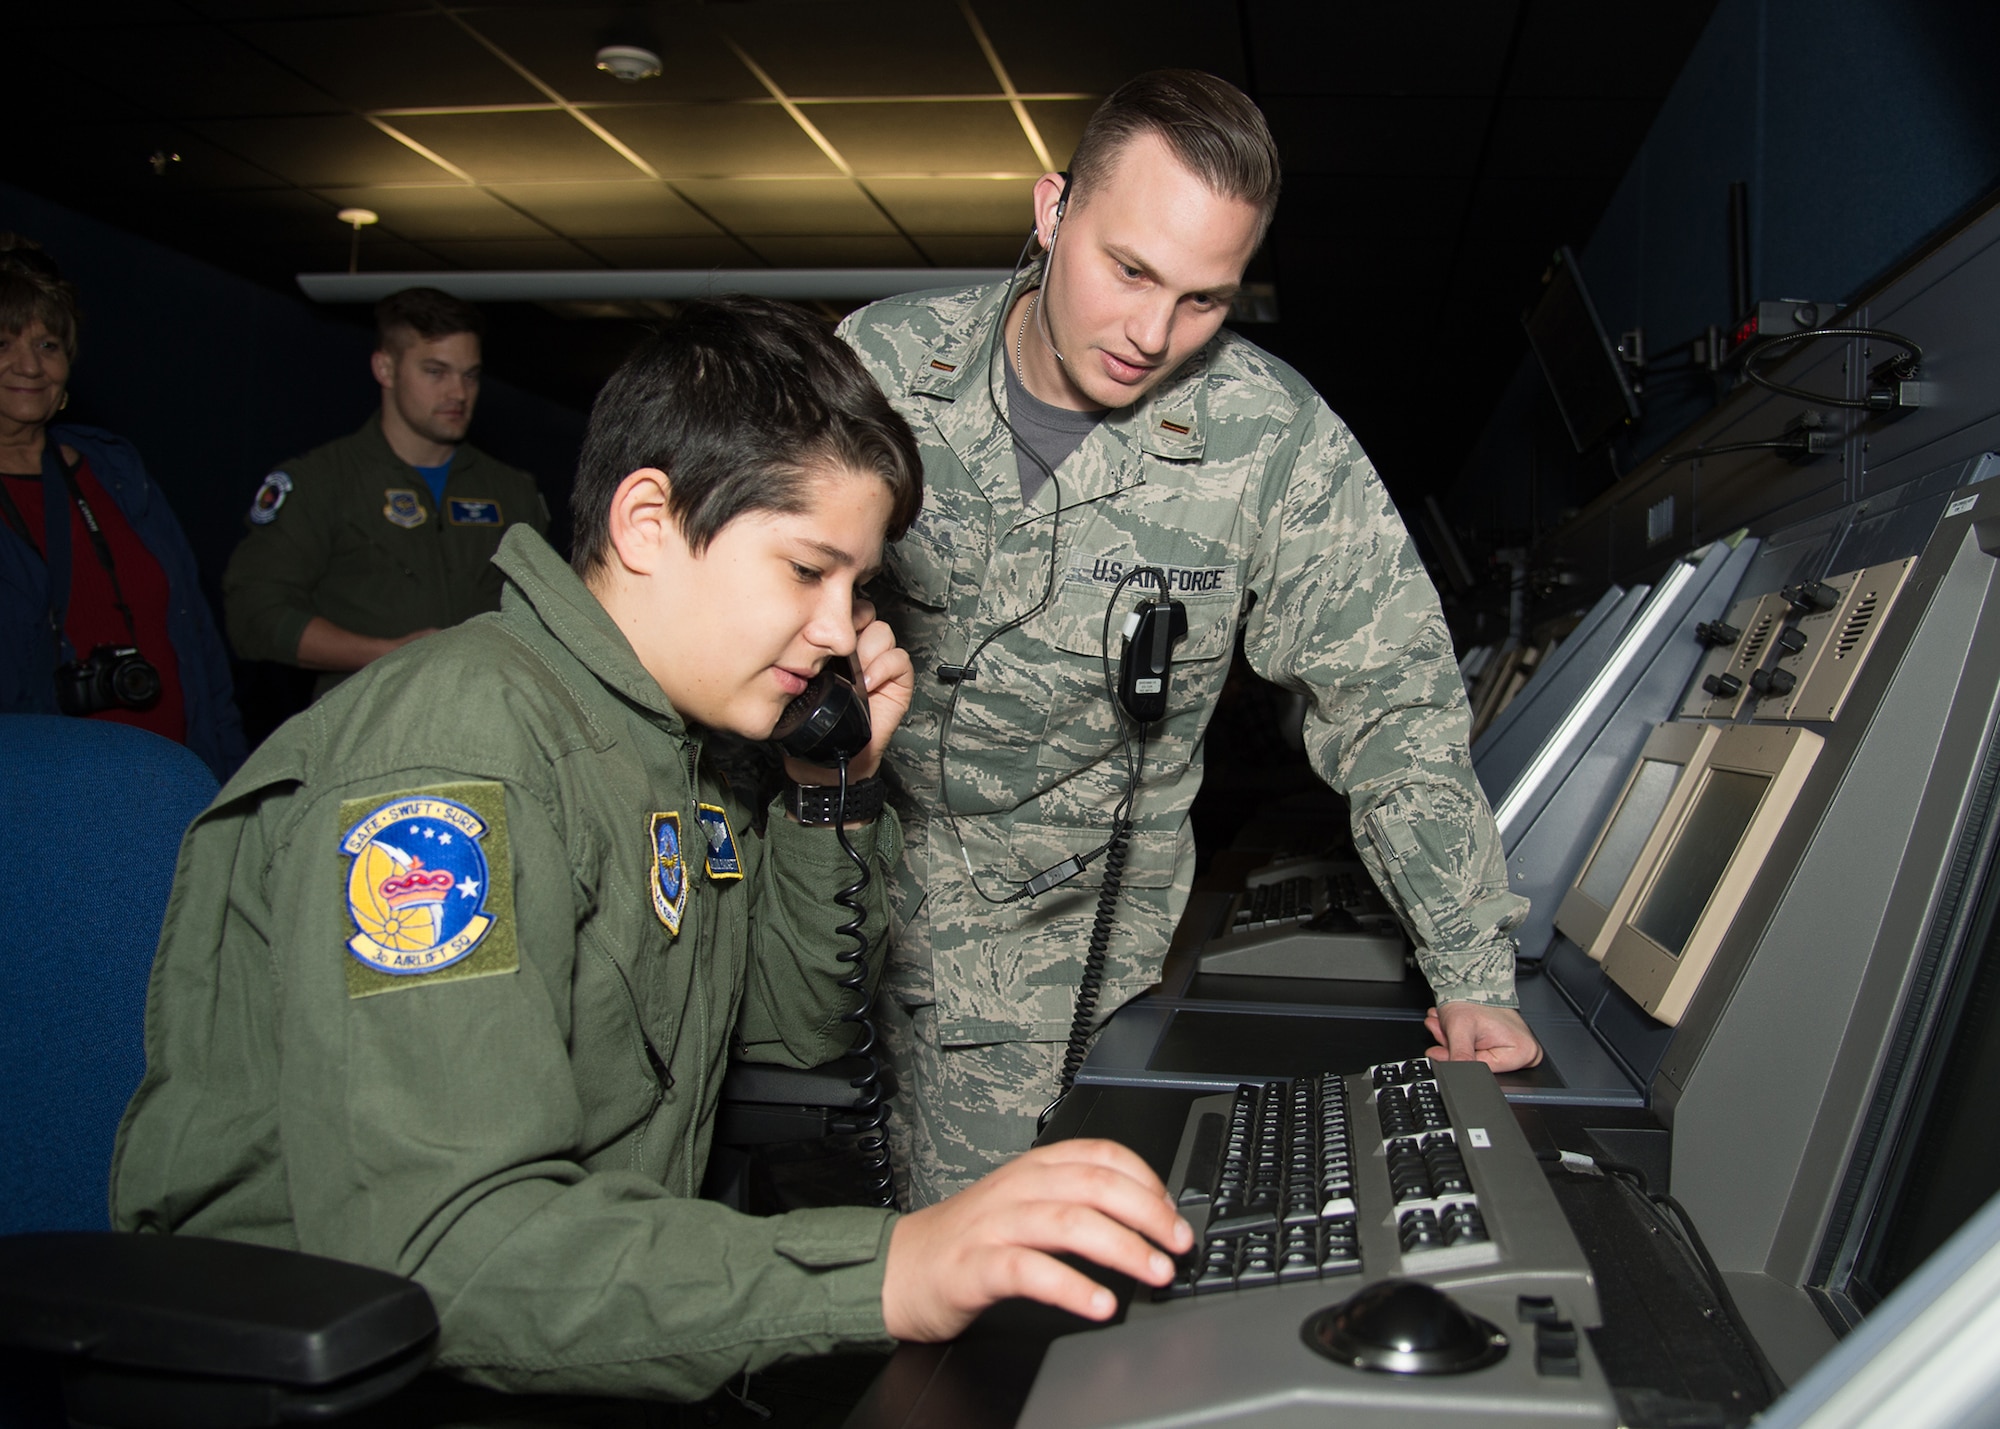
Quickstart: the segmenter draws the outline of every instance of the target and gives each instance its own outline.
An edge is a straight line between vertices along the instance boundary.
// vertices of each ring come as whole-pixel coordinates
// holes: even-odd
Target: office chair
[[[70,1422],[103,1426],[250,1426],[333,1416],[370,1403],[418,1375],[430,1358],[438,1326],[427,1294],[411,1281],[361,1266],[257,1246],[189,1237],[118,1235],[108,1232],[107,1176],[116,1126],[144,1068],[143,1021],[147,983],[184,829],[217,792],[214,777],[185,747],[130,726],[54,716],[0,715],[0,1086],[0,1147],[0,1376],[0,1424],[40,1423],[21,1402],[53,1408],[45,1384],[59,1370]]]

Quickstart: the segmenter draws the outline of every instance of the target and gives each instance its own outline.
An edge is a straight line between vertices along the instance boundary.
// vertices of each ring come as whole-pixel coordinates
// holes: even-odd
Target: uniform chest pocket
[[[940,612],[949,604],[954,555],[950,547],[914,527],[888,550],[886,557],[890,583],[903,598],[915,605]]]
[[[1106,692],[1105,663],[1108,656],[1114,679],[1123,647],[1123,619],[1156,589],[1135,581],[1119,592],[1107,635],[1106,619],[1115,585],[1129,567],[1107,557],[1084,567],[1073,563],[1041,624],[1048,644],[1059,653],[1047,675],[1050,695],[1047,728],[1037,756],[1043,766],[1070,766],[1099,757],[1118,741],[1118,723]],[[1240,588],[1236,566],[1159,565],[1168,581],[1168,598],[1180,600],[1187,610],[1188,634],[1173,646],[1166,717],[1149,734],[1149,765],[1155,758],[1184,762],[1227,676]]]

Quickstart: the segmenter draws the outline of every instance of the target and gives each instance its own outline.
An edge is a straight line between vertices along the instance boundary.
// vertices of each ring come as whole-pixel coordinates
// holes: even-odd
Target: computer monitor
[[[1594,841],[1555,918],[1555,926],[1594,959],[1603,960],[1613,935],[1626,916],[1644,871],[1651,868],[1722,731],[1718,726],[1667,722],[1651,733],[1611,812]]]
[[[1640,407],[1627,378],[1624,363],[1610,339],[1585,286],[1574,254],[1566,245],[1558,250],[1535,309],[1523,318],[1527,336],[1577,451],[1586,453],[1607,441],[1621,426],[1639,419]]]
[[[1824,741],[1806,729],[1735,726],[1722,730],[1651,867],[1642,874],[1626,913],[1613,934],[1604,961],[1606,973],[1661,1023],[1677,1025],[1779,832]]]

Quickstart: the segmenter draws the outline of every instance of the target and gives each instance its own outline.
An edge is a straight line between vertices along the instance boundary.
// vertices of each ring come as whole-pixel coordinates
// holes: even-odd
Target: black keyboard
[[[1241,976],[1272,976],[1396,981],[1402,978],[1408,944],[1393,911],[1359,864],[1295,859],[1254,872],[1233,901],[1222,929],[1203,946],[1198,962],[1202,972]]]
[[[1436,1063],[1420,1057],[1345,1076],[1326,1074],[1245,1086],[1193,1102],[1167,1183],[1197,1236],[1170,1286],[1135,1298],[1122,1324],[1061,1338],[1051,1348],[1020,1421],[1025,1428],[1339,1422],[1347,1429],[1452,1420],[1614,1425],[1617,1408],[1581,1330],[1602,1324],[1591,1271],[1491,1071],[1479,1063]],[[1407,1377],[1361,1370],[1312,1352],[1301,1333],[1310,1317],[1390,1278],[1426,1281],[1499,1330],[1509,1349],[1470,1373]]]

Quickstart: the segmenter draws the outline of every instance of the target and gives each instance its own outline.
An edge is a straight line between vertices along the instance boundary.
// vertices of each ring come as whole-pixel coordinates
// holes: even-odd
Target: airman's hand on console
[[[1432,1008],[1426,1015],[1426,1029],[1437,1044],[1429,1048],[1426,1055],[1436,1060],[1478,1060],[1486,1063],[1496,1074],[1540,1065],[1544,1051],[1517,1010],[1459,1001]]]
[[[1053,1258],[1056,1253],[1072,1252],[1152,1286],[1164,1285],[1172,1277],[1171,1255],[1190,1250],[1194,1236],[1146,1162],[1127,1149],[1109,1141],[1077,1139],[1033,1149],[954,1196],[899,1219],[891,1235],[883,1291],[884,1318],[891,1335],[903,1340],[934,1341],[955,1337],[986,1307],[1002,1299],[1026,1296],[1090,1319],[1107,1320],[1117,1307],[1113,1292]]]

